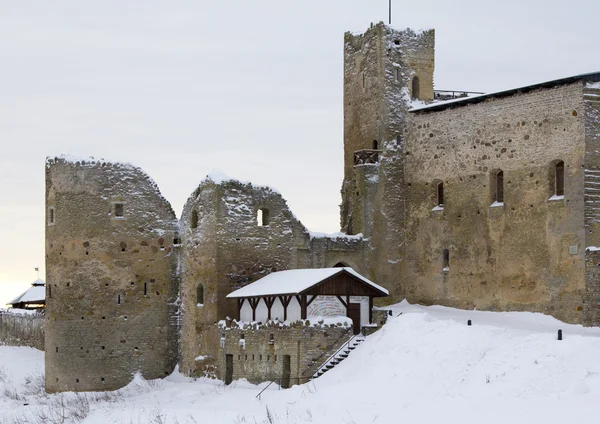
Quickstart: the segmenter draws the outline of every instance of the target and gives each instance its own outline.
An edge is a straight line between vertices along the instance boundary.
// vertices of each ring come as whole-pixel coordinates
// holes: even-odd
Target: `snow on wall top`
[[[234,178],[230,177],[223,173],[219,171],[210,172],[202,182],[211,181],[217,185],[225,183],[230,182],[238,183],[244,185],[249,185],[256,189],[265,189],[277,194],[281,194],[278,190],[270,186],[262,185],[256,185],[249,181],[244,181]]]
[[[311,239],[316,238],[338,239],[355,240],[359,241],[360,240],[365,240],[364,235],[361,233],[354,235],[350,235],[343,233],[339,232],[331,233],[316,232],[310,231],[309,235]]]
[[[342,268],[300,269],[280,271],[272,273],[250,284],[227,295],[227,298],[240,298],[279,295],[291,295],[298,294],[341,272],[347,272],[359,279],[365,284],[383,293],[387,296],[390,293],[385,289],[359,274],[351,268],[346,267]]]
[[[376,23],[371,23],[367,31],[376,27],[376,26],[380,25],[386,28],[396,32],[402,32],[410,34],[414,34],[415,36],[419,36],[434,29],[435,28],[422,28],[418,29],[408,28],[401,29],[395,28],[393,26],[386,24],[382,21]],[[366,31],[362,31],[358,30],[356,31],[350,30],[346,32],[353,36],[362,36]]]
[[[89,168],[93,168],[97,167],[104,168],[111,168],[126,172],[134,173],[142,176],[149,184],[149,185],[156,195],[158,197],[166,204],[174,218],[176,217],[173,209],[168,200],[161,193],[158,185],[143,169],[128,162],[121,162],[109,160],[103,158],[97,159],[91,156],[86,157],[82,156],[80,157],[66,154],[62,154],[55,157],[46,157],[46,168],[49,169],[51,165],[59,163],[69,164],[76,167]]]

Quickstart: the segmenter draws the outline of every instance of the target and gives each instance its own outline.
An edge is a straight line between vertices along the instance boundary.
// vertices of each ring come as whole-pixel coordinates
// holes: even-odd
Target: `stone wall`
[[[354,164],[354,155],[356,151],[367,149],[385,150],[385,143],[396,143],[402,139],[405,129],[406,104],[411,95],[411,81],[417,75],[420,82],[420,98],[426,100],[433,99],[433,81],[435,32],[431,30],[417,33],[411,30],[397,31],[379,22],[363,34],[346,33],[344,40],[344,178],[342,186],[341,229],[349,234],[364,233],[368,238],[370,234],[369,220],[365,216],[368,212],[369,205],[363,201],[372,195],[364,186],[362,175],[356,174]]]
[[[584,252],[585,244],[583,191],[585,146],[584,134],[585,112],[581,82],[448,109],[437,112],[417,112],[410,115],[409,133],[404,147],[405,217],[406,246],[402,260],[402,277],[395,299],[405,297],[414,302],[436,303],[467,308],[541,311],[569,322],[582,322],[582,296],[584,289]],[[565,199],[551,200],[554,190],[554,165],[559,159],[565,162]],[[493,173],[499,170],[504,172],[504,205],[492,208],[491,186]],[[444,183],[444,206],[442,210],[432,210],[436,204],[434,182]],[[443,271],[442,258],[444,248],[450,251],[450,271]]]
[[[346,342],[352,337],[352,331],[350,327],[338,326],[307,326],[297,322],[288,327],[275,325],[260,326],[256,325],[252,326],[248,324],[243,329],[220,326],[221,338],[219,356],[221,370],[226,370],[226,355],[233,355],[233,379],[247,379],[251,382],[256,383],[267,381],[274,381],[279,383],[283,373],[283,355],[290,355],[290,381],[291,385],[306,383],[322,364]]]
[[[220,354],[218,349],[220,336],[216,330],[215,323],[228,317],[237,318],[237,300],[227,299],[226,295],[276,270],[327,267],[342,262],[356,268],[359,272],[364,261],[365,239],[358,237],[312,235],[295,217],[289,209],[284,198],[273,189],[216,177],[204,180],[184,205],[180,226],[183,246],[180,270],[182,281],[181,297],[182,303],[181,355],[180,362],[182,372],[194,375],[209,375],[222,378],[222,371],[218,359]],[[265,225],[259,225],[257,218],[259,209],[269,216]],[[197,292],[198,284],[203,284],[204,302],[198,306]]]
[[[48,160],[46,174],[46,203],[48,213],[46,231],[46,390],[50,392],[65,391],[112,390],[128,384],[137,370],[147,379],[163,377],[174,369],[177,357],[177,305],[178,285],[177,268],[178,232],[175,214],[154,183],[143,171],[130,165],[111,163],[101,160],[81,160],[62,157]]]
[[[32,313],[23,314],[16,312],[0,310],[0,345],[17,346],[29,346],[43,351],[45,343],[44,324],[44,315],[39,313],[31,314]]]
[[[586,125],[585,126],[585,144],[586,142],[584,188],[585,210],[585,228],[586,242],[585,246],[589,248],[586,252],[586,267],[585,282],[586,288],[583,305],[583,324],[596,326],[600,325],[600,253],[597,249],[600,245],[600,84],[590,85],[584,91]]]

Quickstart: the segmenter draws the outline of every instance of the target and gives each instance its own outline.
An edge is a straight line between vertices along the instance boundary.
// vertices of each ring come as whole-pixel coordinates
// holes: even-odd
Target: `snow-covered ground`
[[[119,391],[96,394],[41,395],[36,377],[43,369],[43,353],[29,348],[0,347],[0,393],[0,423],[59,422],[62,416],[72,414],[81,416],[86,424],[125,423],[322,423],[478,423],[561,423],[596,420],[600,398],[600,329],[568,325],[541,314],[464,311],[447,308],[414,306],[404,302],[393,307],[394,316],[383,329],[371,336],[342,363],[315,382],[281,391],[271,385],[257,401],[259,387],[240,380],[227,387],[220,382],[204,379],[192,380],[176,373],[166,379],[147,382],[138,377],[126,388]],[[557,341],[558,328],[563,330],[564,340]],[[472,320],[473,326],[465,325],[468,319]]]

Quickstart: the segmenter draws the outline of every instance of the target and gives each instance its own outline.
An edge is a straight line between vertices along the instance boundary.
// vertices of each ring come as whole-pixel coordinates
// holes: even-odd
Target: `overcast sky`
[[[39,264],[44,278],[44,158],[64,153],[108,158],[138,164],[155,179],[179,215],[185,200],[207,173],[217,170],[236,178],[276,187],[287,200],[294,213],[311,230],[331,232],[339,230],[339,206],[342,175],[342,70],[343,32],[363,32],[370,23],[388,19],[388,0],[307,0],[151,1],[147,0],[57,1],[0,0],[0,277],[0,305],[21,292],[36,276],[33,268]],[[393,27],[436,28],[435,88],[489,92],[600,69],[600,44],[596,31],[600,9],[600,1],[475,0],[464,1],[430,0],[406,1],[394,0]]]

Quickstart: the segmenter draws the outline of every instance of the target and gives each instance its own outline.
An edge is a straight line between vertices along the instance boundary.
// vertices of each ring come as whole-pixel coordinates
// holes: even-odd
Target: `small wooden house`
[[[37,310],[45,308],[45,299],[46,295],[45,290],[45,284],[43,280],[39,279],[32,283],[32,286],[20,295],[8,303],[15,309],[26,309]]]
[[[269,320],[292,321],[322,317],[345,316],[352,319],[355,335],[363,327],[372,323],[373,298],[388,296],[388,291],[359,274],[350,267],[343,268],[299,269],[274,272],[248,285],[231,293],[226,297],[238,300],[238,317],[240,321],[248,321],[265,322]]]

